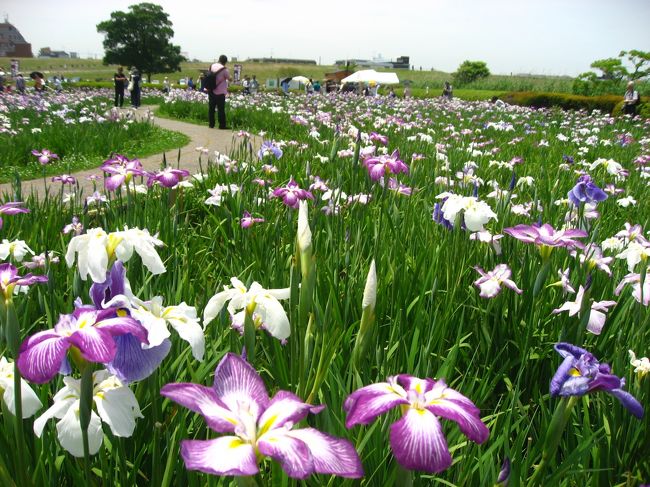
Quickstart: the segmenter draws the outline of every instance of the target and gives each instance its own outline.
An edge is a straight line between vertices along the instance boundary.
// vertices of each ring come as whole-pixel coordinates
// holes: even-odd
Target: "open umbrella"
[[[298,81],[300,83],[306,84],[309,82],[309,78],[308,78],[304,76],[295,76],[291,79],[294,81]]]
[[[44,79],[44,77],[43,73],[36,71],[33,72],[29,74],[30,78],[35,79],[38,77],[42,79]]]

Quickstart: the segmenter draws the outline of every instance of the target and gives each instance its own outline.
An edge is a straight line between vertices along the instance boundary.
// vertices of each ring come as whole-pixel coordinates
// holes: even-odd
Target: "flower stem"
[[[538,485],[542,485],[543,476],[550,459],[554,456],[560,442],[562,435],[571,416],[572,410],[578,400],[578,396],[572,396],[569,398],[562,398],[558,404],[554,413],[547,431],[541,461],[535,468],[535,470],[527,485],[531,487]]]
[[[23,462],[25,456],[22,405],[22,392],[21,375],[17,365],[17,360],[20,342],[18,317],[12,300],[8,300],[5,304],[6,315],[5,332],[7,347],[11,353],[14,360],[14,402],[15,424],[14,423],[16,446],[16,465],[17,471],[21,485],[28,485],[28,480],[26,468]]]
[[[92,485],[91,480],[90,459],[88,433],[88,429],[90,422],[92,412],[93,392],[93,367],[87,363],[82,371],[80,396],[79,417],[82,434],[82,438],[84,458],[84,469],[87,485]]]

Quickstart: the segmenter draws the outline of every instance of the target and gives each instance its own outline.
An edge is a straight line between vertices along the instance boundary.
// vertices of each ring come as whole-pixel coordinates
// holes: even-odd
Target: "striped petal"
[[[347,440],[330,436],[312,428],[297,429],[290,431],[286,434],[302,441],[308,446],[312,454],[315,473],[330,474],[350,478],[361,478],[364,474],[362,465],[358,455],[353,445]]]
[[[398,405],[405,404],[409,404],[408,400],[397,392],[392,383],[385,382],[370,385],[357,390],[348,397],[344,404],[344,408],[347,413],[346,425],[347,429],[359,424],[369,424],[378,416]]]
[[[220,433],[235,432],[235,427],[239,422],[236,415],[226,408],[223,403],[219,400],[214,390],[210,388],[200,385],[191,383],[166,384],[160,391],[162,395],[187,408],[202,415],[210,428]]]
[[[40,384],[48,382],[58,373],[65,356],[66,352],[70,345],[67,337],[62,337],[53,330],[49,330],[37,333],[25,340],[21,346],[17,363],[22,376],[29,381]]]
[[[257,420],[261,413],[268,406],[269,398],[264,383],[253,367],[241,357],[232,353],[227,353],[220,362],[215,371],[214,388],[217,397],[232,411],[239,411],[243,406],[249,409],[254,419]]]
[[[320,412],[324,406],[313,406],[302,401],[299,397],[292,393],[287,391],[278,391],[269,404],[269,405],[259,419],[259,436],[270,430],[282,427],[287,423],[296,424],[306,417],[310,412],[315,413]]]
[[[289,477],[300,479],[304,479],[314,473],[314,461],[309,447],[302,440],[288,435],[286,430],[272,430],[259,438],[257,442],[257,447],[260,453],[264,455],[272,458],[280,463],[283,469]]]
[[[427,409],[436,415],[456,422],[463,434],[476,443],[480,444],[487,440],[489,435],[489,431],[480,418],[478,414],[461,403],[452,400],[442,399],[438,399],[426,405]]]
[[[114,358],[116,351],[116,345],[113,337],[109,332],[93,326],[89,326],[79,330],[71,335],[68,339],[70,343],[79,349],[83,358],[91,362],[104,363],[110,362]]]
[[[439,421],[435,415],[426,409],[409,409],[405,415],[391,426],[390,437],[390,444],[396,459],[401,466],[410,470],[417,470],[432,473],[437,473],[443,471],[451,465],[452,459]]]
[[[258,470],[255,453],[251,444],[243,442],[238,436],[225,436],[211,440],[185,440],[181,442],[181,455],[188,470],[196,470],[210,474],[224,476],[229,475],[244,476],[257,474]]]

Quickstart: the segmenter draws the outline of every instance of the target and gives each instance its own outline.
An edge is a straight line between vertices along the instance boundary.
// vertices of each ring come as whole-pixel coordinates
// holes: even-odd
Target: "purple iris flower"
[[[117,348],[114,358],[105,367],[125,384],[147,378],[154,372],[169,353],[171,346],[171,341],[166,339],[158,346],[143,348],[142,343],[138,335],[127,333],[114,337]],[[127,314],[129,302],[132,295],[129,282],[126,276],[126,270],[121,261],[116,261],[111,269],[107,274],[104,283],[94,283],[90,289],[90,297],[96,309],[109,309],[118,306],[118,314]]]
[[[297,209],[301,200],[310,199],[314,200],[313,194],[306,190],[300,188],[292,177],[286,186],[275,189],[272,193],[272,197],[278,197],[282,198],[284,204],[292,208]]]
[[[385,175],[389,174],[408,173],[409,170],[407,165],[400,159],[400,155],[398,150],[395,150],[390,156],[386,155],[382,155],[368,158],[364,160],[364,164],[368,170],[371,180],[377,181]]]
[[[438,202],[436,204],[435,202],[432,218],[435,222],[442,225],[449,230],[453,229],[453,224],[448,220],[444,218],[444,213],[441,208],[442,208],[442,204]],[[444,204],[445,199],[441,202]]]
[[[644,412],[642,405],[629,393],[623,390],[625,379],[611,374],[611,367],[607,364],[602,364],[588,351],[568,343],[557,343],[554,348],[564,359],[551,380],[550,387],[551,396],[581,396],[592,392],[603,391],[615,396],[630,413],[639,419],[643,418]]]
[[[533,243],[539,246],[574,248],[572,247],[584,248],[584,243],[574,239],[580,238],[584,238],[588,236],[587,232],[577,229],[556,230],[548,224],[536,225],[531,225],[519,224],[514,227],[504,228],[504,232],[525,243]]]
[[[265,218],[260,218],[252,217],[250,213],[247,211],[245,211],[240,221],[240,224],[242,228],[248,228],[254,225],[252,224],[265,222]]]
[[[309,413],[316,414],[325,407],[307,404],[291,392],[279,390],[273,398],[269,398],[265,385],[255,369],[241,357],[228,352],[216,368],[213,387],[190,383],[167,384],[161,390],[162,395],[203,416],[212,430],[226,435],[207,440],[182,440],[181,445],[181,454],[187,469],[223,476],[250,476],[259,473],[259,463],[267,456],[277,461],[290,478],[304,479],[315,473],[328,474],[351,478],[359,478],[364,475],[359,457],[352,444],[347,440],[331,436],[309,427],[295,428]]]
[[[29,286],[34,284],[47,282],[48,280],[47,276],[35,275],[29,273],[24,276],[20,276],[16,267],[9,263],[0,264],[0,290],[5,301],[10,300],[16,286]]]
[[[180,169],[174,169],[171,167],[166,167],[166,168],[156,173],[149,173],[148,178],[147,185],[150,186],[157,182],[164,187],[168,188],[172,188],[178,184],[183,178],[189,176],[189,171]]]
[[[451,466],[452,460],[442,428],[439,417],[455,421],[463,434],[473,441],[480,444],[486,441],[490,433],[480,418],[480,411],[467,397],[448,387],[443,379],[437,381],[429,378],[421,379],[408,375],[399,375],[388,378],[387,382],[373,384],[359,389],[351,394],[344,403],[344,408],[347,413],[346,427],[350,428],[359,424],[369,424],[378,416],[397,406],[401,407],[403,414],[401,418],[391,426],[390,437],[391,448],[398,463],[406,469],[437,473]]]
[[[377,133],[375,132],[370,132],[369,137],[371,141],[375,141],[380,143],[383,145],[387,145],[388,141],[388,137]]]
[[[140,323],[128,316],[117,316],[116,309],[98,310],[86,307],[79,307],[72,314],[61,316],[54,329],[39,332],[27,338],[21,345],[17,363],[21,374],[29,381],[41,384],[50,381],[59,371],[64,363],[68,349],[74,346],[80,353],[82,358],[90,362],[107,363],[114,359],[117,351],[115,337],[129,333],[139,339],[141,343],[147,343],[147,331]]]
[[[257,154],[258,157],[261,161],[265,157],[271,155],[278,159],[282,157],[283,153],[282,149],[273,141],[264,141],[261,146]]]
[[[105,188],[110,191],[113,191],[126,182],[128,184],[133,176],[140,176],[145,174],[142,166],[139,160],[137,159],[130,160],[120,155],[116,155],[116,157],[105,161],[101,168],[102,171],[111,175],[105,179]]]
[[[32,150],[32,154],[37,157],[40,164],[44,165],[48,164],[51,160],[55,159],[59,159],[59,156],[46,149],[42,149],[40,152],[36,150]]]
[[[21,206],[25,204],[22,202],[8,202],[0,205],[0,215],[4,214],[7,215],[13,215],[21,213],[29,213],[30,210]],[[3,222],[2,218],[0,216],[0,229],[2,228]]]
[[[76,179],[72,176],[67,174],[63,174],[63,175],[52,177],[51,181],[54,182],[59,182],[63,184],[68,184],[73,185],[76,183]]]
[[[582,203],[595,203],[603,201],[608,197],[606,193],[594,183],[589,175],[583,175],[579,177],[577,184],[568,192],[568,199],[576,206],[578,206]]]

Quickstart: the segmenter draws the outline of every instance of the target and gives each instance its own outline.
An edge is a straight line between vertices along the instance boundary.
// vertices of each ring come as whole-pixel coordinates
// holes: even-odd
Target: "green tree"
[[[597,60],[592,63],[590,67],[598,70],[602,72],[601,79],[610,80],[617,82],[621,81],[629,76],[629,73],[626,67],[622,63],[621,58],[607,58],[605,59]]]
[[[461,64],[453,75],[454,83],[458,85],[464,85],[482,78],[488,77],[490,73],[486,63],[481,61],[472,61],[466,60]]]
[[[165,73],[180,71],[180,63],[186,59],[180,54],[180,46],[173,45],[170,41],[174,34],[168,14],[163,11],[161,6],[150,3],[142,3],[131,5],[128,12],[117,11],[111,13],[111,18],[98,24],[97,31],[105,35],[103,43],[105,54],[103,60],[103,64],[121,64],[130,68],[134,66],[147,76],[149,82],[153,73]]]
[[[629,80],[635,80],[640,79],[650,75],[650,52],[646,52],[634,49],[629,51],[621,51],[618,57],[627,57],[627,60],[631,63],[635,70],[629,74]]]

